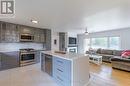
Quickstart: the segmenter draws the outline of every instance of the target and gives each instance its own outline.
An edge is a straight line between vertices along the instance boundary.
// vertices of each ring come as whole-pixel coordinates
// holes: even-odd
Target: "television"
[[[77,44],[77,39],[73,37],[69,37],[69,44]]]

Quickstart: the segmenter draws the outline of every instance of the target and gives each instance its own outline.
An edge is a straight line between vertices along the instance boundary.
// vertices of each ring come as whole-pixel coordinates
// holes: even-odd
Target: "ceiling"
[[[49,28],[58,31],[62,31],[78,33],[82,33],[84,32],[86,27],[87,27],[89,32],[94,32],[107,30],[114,29],[129,27],[130,17],[130,10],[129,12],[130,6],[130,1],[128,0],[15,0],[15,18],[0,18],[1,21],[5,21],[14,23],[26,25],[43,28]],[[38,24],[34,24],[29,21],[32,19],[37,20],[40,22]]]

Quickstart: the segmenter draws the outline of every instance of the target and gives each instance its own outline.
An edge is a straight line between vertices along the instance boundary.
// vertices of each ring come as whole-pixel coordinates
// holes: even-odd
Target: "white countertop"
[[[46,54],[50,55],[64,59],[71,60],[78,59],[84,57],[89,57],[87,55],[74,53],[68,53],[64,54],[56,53],[53,51],[42,51],[40,52]]]

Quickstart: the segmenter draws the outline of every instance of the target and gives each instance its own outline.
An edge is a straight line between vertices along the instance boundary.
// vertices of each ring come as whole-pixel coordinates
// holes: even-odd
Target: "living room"
[[[130,83],[128,82],[130,78],[130,73],[129,75],[130,69],[130,44],[129,37],[130,29],[128,28],[118,28],[118,29],[103,31],[101,31],[90,33],[89,32],[84,34],[79,34],[78,37],[78,52],[81,53],[89,54],[90,60],[90,68],[93,75],[93,72],[95,76],[99,76],[98,77],[97,79],[101,79],[97,81],[100,82],[102,81],[105,82],[104,84],[105,86],[105,83],[109,84],[111,86],[129,86]],[[100,86],[103,86],[103,83],[99,83]]]

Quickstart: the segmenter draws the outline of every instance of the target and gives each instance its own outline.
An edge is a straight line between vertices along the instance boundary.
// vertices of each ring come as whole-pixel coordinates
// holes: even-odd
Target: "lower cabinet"
[[[2,70],[2,63],[1,52],[0,55],[0,70]]]
[[[55,57],[53,57],[53,77],[55,81],[60,85],[58,86],[71,86],[71,61],[59,58]]]
[[[37,64],[38,63],[40,62],[40,51],[36,51],[36,60],[35,58]]]
[[[4,70],[14,68],[19,67],[19,52],[8,52],[4,53],[1,53],[0,58],[0,70]]]

